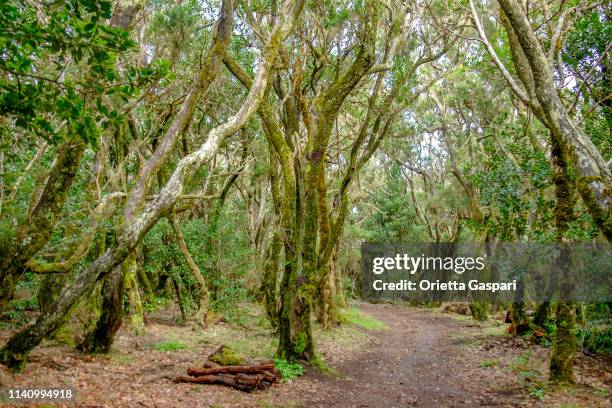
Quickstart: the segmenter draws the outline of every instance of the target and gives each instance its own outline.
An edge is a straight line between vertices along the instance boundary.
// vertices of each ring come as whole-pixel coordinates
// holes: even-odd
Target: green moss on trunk
[[[102,303],[100,316],[96,324],[93,329],[85,335],[84,340],[77,347],[82,351],[89,353],[106,353],[110,351],[116,333],[121,326],[124,314],[123,311],[123,301],[124,281],[121,266],[117,266],[112,273],[106,277],[102,289]]]
[[[66,274],[46,274],[42,281],[37,294],[39,310],[43,313],[50,307],[59,295],[65,283]]]
[[[282,245],[280,234],[276,231],[273,235],[272,240],[266,251],[266,259],[264,269],[264,274],[260,290],[263,296],[266,314],[270,322],[273,329],[277,329],[279,324],[279,310],[276,289],[277,285],[278,267],[278,263]]]
[[[551,307],[550,302],[543,302],[538,305],[533,320],[533,324],[539,327],[543,327],[546,322],[550,320],[550,315]]]
[[[575,321],[574,310],[574,304],[562,302],[557,304],[555,321],[556,325],[556,330],[553,339],[553,348],[550,363],[550,379],[553,383],[560,384],[574,384],[574,379],[573,367],[574,361],[574,356],[576,349],[576,338],[574,332]]]
[[[333,267],[331,265],[324,267],[320,284],[318,296],[318,318],[319,322],[324,329],[330,329],[340,324],[340,317],[338,309],[336,281]]]
[[[46,244],[52,233],[68,196],[68,191],[75,177],[85,150],[85,144],[79,137],[63,143],[58,149],[54,166],[50,170],[43,190],[38,199],[30,203],[29,213],[27,218],[18,226],[14,243],[6,251],[0,260],[0,307],[13,297],[16,277],[23,271],[27,262]]]
[[[136,334],[142,334],[144,330],[144,320],[142,303],[138,283],[138,264],[137,266],[135,255],[132,253],[124,262],[122,266],[124,277],[124,285],[129,301],[129,315],[132,328]]]

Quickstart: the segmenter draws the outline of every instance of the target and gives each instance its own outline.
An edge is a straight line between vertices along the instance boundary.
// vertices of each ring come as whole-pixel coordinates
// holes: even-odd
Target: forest
[[[0,388],[73,388],[76,401],[52,400],[53,406],[237,407],[326,406],[544,406],[573,407],[610,406],[612,390],[612,263],[597,283],[604,295],[590,301],[572,298],[571,245],[585,244],[609,253],[612,240],[612,7],[607,0],[0,0]],[[368,302],[363,293],[362,259],[363,243],[469,243],[487,255],[504,245],[540,244],[560,247],[548,298],[537,299],[521,294],[511,301],[423,301],[419,299]],[[0,393],[0,405],[20,403]],[[557,300],[555,290],[570,295]]]

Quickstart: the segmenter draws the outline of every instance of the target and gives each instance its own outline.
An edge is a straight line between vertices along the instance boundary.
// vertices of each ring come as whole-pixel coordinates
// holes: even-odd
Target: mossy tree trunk
[[[517,279],[517,289],[515,294],[515,298],[511,305],[512,334],[516,336],[522,334],[529,329],[530,325],[529,319],[525,312],[524,308],[525,288],[525,284],[524,277],[522,276]]]
[[[264,268],[264,273],[260,290],[262,294],[267,317],[270,322],[272,327],[276,330],[279,324],[279,309],[277,291],[278,268],[278,264],[282,248],[282,243],[280,233],[276,231],[273,234],[272,239],[266,251],[265,263]]]
[[[121,326],[124,314],[123,310],[124,274],[120,266],[117,266],[112,273],[107,276],[102,287],[102,303],[100,316],[92,330],[86,334],[82,343],[77,347],[81,350],[88,353],[106,353],[110,351],[116,332]]]
[[[281,233],[282,226],[281,221],[281,215],[282,199],[280,189],[278,172],[279,168],[278,162],[271,145],[269,145],[270,161],[271,170],[270,177],[270,186],[274,212],[274,229],[271,242],[267,246],[265,254],[263,279],[260,288],[260,293],[263,300],[267,316],[274,330],[278,330],[280,313],[279,302],[277,292],[279,269],[279,264],[283,243]]]
[[[143,333],[144,329],[144,319],[142,302],[138,280],[138,266],[135,253],[133,252],[127,258],[122,265],[122,269],[124,274],[124,288],[127,294],[129,305],[129,317],[132,330],[139,335]]]
[[[555,317],[556,330],[553,339],[553,344],[550,363],[550,380],[554,383],[560,384],[567,383],[574,383],[573,363],[577,345],[574,332],[575,328],[575,305],[570,301],[574,290],[574,281],[571,254],[568,241],[565,235],[569,228],[569,223],[575,219],[574,209],[575,199],[573,182],[570,178],[567,152],[564,152],[558,140],[552,137],[552,156],[555,167],[554,182],[555,186],[556,204],[554,212],[556,227],[556,237],[559,248],[559,255],[556,265],[559,270],[558,275],[560,282],[560,301],[556,304]]]
[[[573,368],[576,349],[576,338],[574,333],[575,325],[575,309],[572,303],[568,302],[560,302],[556,304],[555,317],[556,330],[553,339],[553,348],[550,363],[550,381],[557,384],[574,384],[574,375]]]
[[[336,302],[339,308],[344,308],[348,305],[345,293],[344,282],[343,270],[341,267],[339,259],[340,245],[340,240],[336,244],[336,245],[332,254],[332,259],[330,265],[333,269],[333,275],[335,278],[335,290]]]
[[[14,242],[1,254],[0,265],[0,309],[14,296],[16,277],[26,268],[26,264],[37,252],[43,248],[49,239],[56,224],[68,195],[68,191],[75,177],[85,150],[85,143],[77,137],[66,141],[59,146],[53,167],[50,170],[40,197],[36,197],[31,203],[27,218],[18,226]]]
[[[187,264],[195,283],[196,289],[196,297],[197,311],[194,317],[195,317],[196,323],[203,327],[207,326],[207,319],[209,304],[209,294],[206,282],[199,268],[192,257],[190,253],[180,228],[179,223],[175,216],[170,216],[169,218],[180,250]],[[177,292],[177,296],[181,305],[181,310],[184,320],[185,318],[185,314],[184,307],[180,301],[181,297],[180,286],[175,285]]]
[[[301,227],[302,207],[300,188],[298,181],[301,173],[299,161],[295,156],[293,144],[289,135],[298,130],[299,114],[296,102],[291,104],[292,98],[285,98],[287,102],[283,106],[287,120],[284,123],[285,127],[284,131],[273,113],[271,106],[266,99],[260,104],[258,112],[261,119],[266,137],[274,152],[274,158],[279,161],[282,181],[282,194],[279,194],[279,211],[280,215],[277,220],[277,224],[280,231],[284,255],[283,266],[283,277],[280,284],[279,293],[280,308],[278,318],[279,345],[277,351],[278,356],[291,360],[306,359],[303,342],[296,339],[308,339],[308,334],[311,330],[310,316],[307,322],[301,321],[298,315],[303,309],[299,304],[298,296],[296,288],[298,276],[302,275],[301,268],[302,240],[303,232]],[[227,54],[224,59],[224,63],[236,78],[247,88],[251,88],[254,80]]]
[[[301,72],[297,72],[292,94],[284,96],[280,84],[274,88],[284,102],[283,107],[285,115],[284,132],[266,100],[260,106],[258,112],[262,120],[265,133],[280,163],[283,185],[281,212],[282,239],[284,243],[285,262],[283,279],[280,286],[281,311],[279,317],[279,342],[278,355],[291,359],[314,360],[316,356],[312,331],[311,314],[321,278],[320,269],[330,258],[326,255],[324,263],[319,253],[320,227],[326,216],[321,219],[320,204],[327,197],[321,197],[320,181],[324,179],[326,153],[334,122],[344,101],[375,61],[374,49],[378,12],[377,3],[368,0],[360,34],[362,38],[357,55],[349,69],[330,84],[313,103],[317,114],[312,116],[301,94]],[[308,136],[305,158],[305,169],[301,170],[301,160],[296,157],[292,139],[298,130],[300,111],[303,117]],[[254,83],[247,73],[227,55],[224,61],[229,70],[248,88]],[[328,229],[323,228],[323,237]]]
[[[57,274],[51,273],[44,276],[37,292],[39,310],[42,314],[50,307],[61,292],[62,289],[66,282],[66,274]]]
[[[539,327],[543,328],[545,324],[550,320],[551,312],[551,304],[547,300],[543,302],[539,303],[536,309],[533,319],[533,324]]]
[[[495,53],[486,39],[483,29],[479,26],[479,32],[493,58],[516,95],[528,106],[543,124],[550,130],[552,138],[562,152],[566,160],[571,163],[576,174],[576,184],[577,190],[590,214],[608,241],[612,242],[612,208],[609,204],[612,192],[612,173],[595,144],[568,113],[560,96],[559,88],[555,86],[555,81],[550,61],[520,0],[498,0],[502,13],[501,20],[507,30],[514,65],[527,92],[518,87]],[[475,11],[471,2],[473,16]]]
[[[187,320],[188,316],[187,307],[185,296],[186,296],[181,275],[180,275],[179,271],[172,267],[171,266],[169,273],[174,289],[176,299],[179,306],[180,311],[181,315],[181,323],[184,324]]]
[[[478,273],[478,279],[481,281],[497,281],[499,277],[498,265],[495,261],[495,257],[497,249],[497,237],[487,234],[484,240],[484,244],[483,249],[480,249],[491,262],[487,262],[486,267]],[[485,301],[476,299],[470,302],[469,306],[473,319],[477,321],[488,321],[490,314],[492,305],[495,299],[490,298]],[[466,188],[471,189],[471,187],[466,184]],[[457,242],[459,238],[459,235],[457,235]],[[477,212],[481,215],[480,211]]]

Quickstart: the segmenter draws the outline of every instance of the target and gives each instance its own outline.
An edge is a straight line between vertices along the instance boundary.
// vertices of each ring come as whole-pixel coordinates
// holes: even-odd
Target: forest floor
[[[612,378],[612,358],[577,355],[576,374],[578,385],[572,388],[552,389],[546,385],[547,363],[550,349],[506,335],[508,325],[495,320],[479,324],[466,316],[429,309],[418,309],[402,305],[357,303],[347,313],[348,323],[330,331],[315,330],[317,345],[323,359],[330,369],[326,372],[310,367],[303,377],[249,394],[216,385],[174,384],[171,379],[185,372],[187,367],[200,365],[220,344],[226,344],[250,357],[272,357],[276,345],[260,309],[249,304],[205,331],[175,324],[176,311],[168,310],[148,314],[145,333],[137,336],[126,327],[122,328],[109,355],[83,355],[56,341],[47,342],[32,353],[29,364],[23,372],[15,376],[2,369],[0,373],[0,386],[37,387],[74,387],[77,393],[76,403],[61,405],[28,405],[34,407],[246,407],[455,407],[606,407],[611,406]],[[0,342],[4,342],[13,330],[3,330],[0,334]]]

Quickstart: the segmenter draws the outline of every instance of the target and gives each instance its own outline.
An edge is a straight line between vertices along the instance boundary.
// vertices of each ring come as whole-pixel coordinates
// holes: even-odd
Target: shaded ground
[[[4,372],[0,378],[5,386],[70,386],[77,389],[77,404],[51,406],[108,407],[430,407],[523,406],[586,407],[609,406],[612,381],[610,359],[578,357],[577,369],[578,387],[565,390],[551,390],[546,387],[546,363],[549,350],[503,334],[507,326],[499,323],[480,325],[462,316],[396,305],[358,304],[362,312],[383,322],[386,328],[368,330],[349,324],[330,332],[317,331],[318,345],[323,357],[335,373],[326,374],[312,368],[300,379],[249,394],[218,386],[191,384],[173,384],[170,378],[184,373],[187,366],[196,366],[222,342],[254,357],[271,356],[276,346],[261,314],[255,310],[237,324],[220,323],[205,331],[174,325],[171,316],[150,318],[145,335],[137,337],[123,328],[111,354],[105,356],[85,356],[66,347],[48,344],[32,353],[32,361],[23,373],[15,377]],[[5,332],[0,337],[3,342],[9,333]]]

